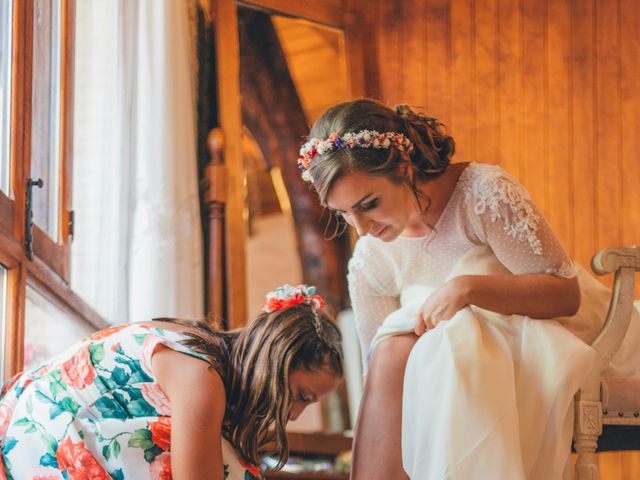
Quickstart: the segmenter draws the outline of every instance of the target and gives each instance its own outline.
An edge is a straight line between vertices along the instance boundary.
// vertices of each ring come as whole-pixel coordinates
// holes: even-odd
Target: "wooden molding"
[[[239,80],[239,47],[236,4],[231,0],[212,0],[213,4],[217,70],[218,74],[218,99],[220,126],[224,134],[224,160],[226,167],[227,190],[225,212],[226,312],[228,327],[232,329],[244,325],[247,319],[246,296],[246,270],[245,247],[246,229],[243,211],[245,203],[244,170],[241,147],[242,125]]]
[[[264,10],[268,12],[301,18],[340,29],[344,28],[346,15],[344,2],[337,0],[298,0],[294,1],[288,0],[238,0],[237,4],[243,6]]]

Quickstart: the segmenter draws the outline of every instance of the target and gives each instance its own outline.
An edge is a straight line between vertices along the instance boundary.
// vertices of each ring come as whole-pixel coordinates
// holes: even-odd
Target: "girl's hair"
[[[203,354],[223,380],[226,393],[226,406],[223,433],[244,459],[256,465],[260,465],[260,455],[269,446],[268,453],[278,456],[280,468],[286,462],[289,452],[285,428],[289,418],[294,399],[289,388],[289,377],[292,372],[299,369],[314,371],[325,370],[339,377],[343,376],[343,355],[340,332],[334,322],[327,314],[313,309],[310,305],[300,304],[270,313],[264,313],[244,328],[228,332],[217,332],[203,322],[161,318],[157,320],[170,321],[195,328],[195,333],[185,333],[190,338],[183,342],[197,352]]]
[[[333,150],[313,158],[309,171],[322,204],[326,206],[327,196],[335,181],[350,171],[360,171],[368,174],[385,176],[394,183],[406,182],[411,189],[419,205],[424,196],[418,187],[419,181],[437,177],[446,170],[455,151],[455,140],[448,135],[443,124],[436,119],[424,115],[407,105],[399,105],[392,109],[378,101],[365,98],[338,104],[328,109],[314,124],[309,134],[310,138],[326,139],[335,131],[340,137],[346,133],[367,130],[402,133],[414,144],[414,150],[410,158],[413,168],[409,178],[402,175],[398,168],[404,160],[404,153],[395,148],[383,149],[364,148],[342,149]]]

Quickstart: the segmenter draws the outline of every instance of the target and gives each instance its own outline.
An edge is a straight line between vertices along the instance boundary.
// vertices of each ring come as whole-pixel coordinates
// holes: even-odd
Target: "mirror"
[[[238,29],[240,53],[240,90],[242,99],[243,145],[243,161],[245,169],[245,197],[247,284],[247,311],[250,319],[259,314],[265,293],[284,283],[299,284],[310,278],[338,313],[346,304],[346,263],[349,246],[346,238],[326,240],[325,230],[328,220],[308,186],[300,180],[296,162],[298,149],[308,133],[309,127],[329,106],[350,98],[344,31],[301,19],[267,13],[247,7],[238,7]],[[309,407],[297,421],[289,423],[291,431],[339,431],[350,427],[346,394],[344,390],[320,404]]]

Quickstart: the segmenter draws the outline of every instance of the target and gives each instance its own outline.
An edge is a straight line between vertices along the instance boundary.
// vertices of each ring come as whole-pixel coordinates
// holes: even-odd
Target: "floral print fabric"
[[[155,380],[151,367],[151,358],[156,347],[160,344],[192,356],[199,357],[187,347],[179,343],[183,336],[175,332],[137,324],[127,324],[103,330],[68,349],[43,366],[17,375],[4,384],[0,392],[0,480],[33,480],[171,479],[170,453],[171,407],[169,400]],[[223,441],[223,457],[225,461],[225,479],[260,479],[260,471],[254,467],[242,464],[231,447]]]

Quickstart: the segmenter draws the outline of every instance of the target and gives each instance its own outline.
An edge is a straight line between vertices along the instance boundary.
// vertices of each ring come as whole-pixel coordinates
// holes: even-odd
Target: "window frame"
[[[60,169],[58,241],[54,241],[37,225],[33,224],[33,260],[28,260],[25,250],[26,185],[30,176],[31,160],[32,91],[33,69],[33,18],[36,0],[27,0],[23,2],[14,2],[12,25],[12,68],[10,132],[10,191],[8,196],[0,191],[0,262],[7,271],[7,294],[5,335],[4,340],[4,369],[0,373],[5,379],[20,371],[24,363],[26,291],[28,285],[35,289],[69,316],[82,321],[97,329],[106,327],[110,324],[72,290],[69,283],[70,269],[70,211],[72,186],[74,37],[75,23],[75,0],[61,0],[61,74],[59,87],[61,91],[60,110]]]

